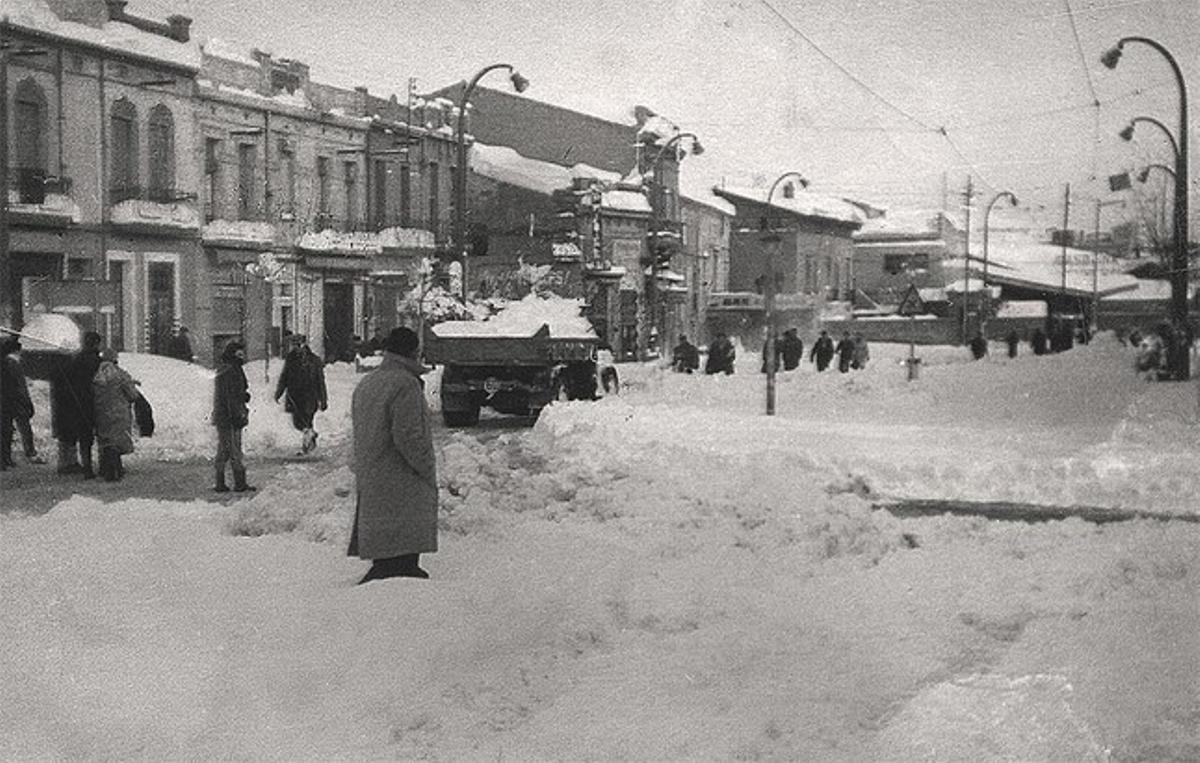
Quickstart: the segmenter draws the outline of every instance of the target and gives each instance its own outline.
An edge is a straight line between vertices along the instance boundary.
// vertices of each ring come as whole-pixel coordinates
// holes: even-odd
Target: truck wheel
[[[444,422],[447,427],[468,427],[476,425],[478,422],[480,410],[478,406],[467,410],[447,411],[443,410],[443,418]]]

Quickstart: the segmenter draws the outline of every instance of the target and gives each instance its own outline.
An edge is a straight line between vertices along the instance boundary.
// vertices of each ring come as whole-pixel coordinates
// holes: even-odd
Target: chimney
[[[105,0],[105,4],[107,9],[107,13],[109,21],[120,21],[125,20],[125,10],[128,0]]]
[[[190,38],[190,27],[192,23],[192,18],[178,14],[167,16],[166,20],[169,28],[169,34],[172,39],[182,43],[188,42]]]
[[[357,95],[357,99],[359,107],[359,114],[362,116],[369,116],[368,110],[369,98],[369,90],[367,86],[354,86],[354,90]]]

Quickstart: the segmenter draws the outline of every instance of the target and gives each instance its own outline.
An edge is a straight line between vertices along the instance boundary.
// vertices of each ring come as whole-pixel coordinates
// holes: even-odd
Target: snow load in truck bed
[[[511,303],[498,313],[482,321],[450,321],[439,323],[432,327],[433,333],[440,337],[530,337],[545,324],[549,326],[551,337],[572,339],[593,338],[597,336],[589,321],[580,314],[583,304],[582,300],[556,297],[541,298],[531,294],[519,301]]]

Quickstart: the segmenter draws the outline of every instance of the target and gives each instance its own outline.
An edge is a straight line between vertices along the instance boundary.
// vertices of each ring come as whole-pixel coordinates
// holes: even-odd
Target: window
[[[294,93],[300,86],[300,79],[297,73],[279,68],[273,68],[270,73],[270,77],[272,89],[276,92],[285,91],[290,94]]]
[[[257,209],[255,191],[257,155],[256,145],[252,144],[238,144],[238,203],[238,220],[251,220],[256,218]]]
[[[929,270],[929,255],[925,253],[917,253],[915,254],[884,254],[883,268],[884,272],[891,275],[897,275],[908,271],[915,272]]]
[[[36,170],[45,175],[47,161],[46,138],[46,126],[47,107],[45,97],[40,87],[31,79],[26,79],[17,86],[15,97],[15,106],[14,125],[16,132],[16,163],[19,170]]]
[[[404,163],[400,169],[399,207],[400,213],[400,221],[399,223],[401,227],[410,227],[411,222],[410,215],[411,181],[410,166]]]
[[[330,206],[330,159],[327,157],[317,157],[318,193],[318,213],[322,215],[328,215]]]
[[[282,199],[279,209],[282,215],[286,215],[288,220],[294,218],[296,195],[295,174],[296,166],[295,153],[288,139],[284,138],[279,141],[279,158],[281,174],[281,189]]]
[[[160,104],[151,109],[148,124],[149,171],[148,183],[151,199],[157,201],[171,201],[174,197],[174,126],[172,114],[165,105]]]
[[[116,203],[138,196],[138,155],[137,112],[132,103],[122,97],[113,104],[110,115],[111,151],[112,156],[110,180],[111,202]]]
[[[372,191],[373,221],[376,228],[382,228],[389,223],[387,211],[387,185],[389,174],[387,161],[378,159],[373,161],[373,178]]]
[[[358,174],[358,166],[356,162],[343,162],[343,169],[345,196],[345,219],[348,226],[357,221],[357,215],[359,202],[357,190]]]
[[[428,201],[428,219],[429,229],[436,232],[440,218],[439,199],[439,165],[436,163],[429,163],[428,168],[428,190],[429,194]]]
[[[210,222],[216,218],[216,200],[218,196],[220,161],[220,150],[221,140],[213,138],[205,138],[205,158],[204,162],[205,182],[205,192],[204,207],[205,221]]]

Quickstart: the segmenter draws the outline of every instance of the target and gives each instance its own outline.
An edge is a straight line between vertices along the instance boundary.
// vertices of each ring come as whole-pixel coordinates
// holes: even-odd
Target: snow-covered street
[[[246,448],[259,459],[259,493],[246,500],[215,504],[198,480],[195,501],[121,497],[89,482],[53,507],[11,506],[9,495],[45,502],[38,488],[7,489],[38,466],[7,472],[0,524],[0,686],[0,759],[400,759],[1183,760],[1200,757],[1200,526],[1192,522],[1144,520],[1098,525],[1075,519],[1034,524],[969,517],[898,518],[873,506],[902,498],[941,498],[1116,507],[1195,516],[1200,458],[1195,385],[1146,383],[1133,375],[1130,349],[1106,337],[1061,355],[969,362],[965,348],[921,348],[921,377],[910,384],[900,363],[908,346],[876,346],[865,372],[816,374],[810,364],[780,377],[777,417],[763,416],[764,384],[753,352],[743,352],[734,376],[677,375],[651,364],[621,366],[622,392],[597,403],[555,403],[534,426],[438,432],[442,550],[421,560],[433,580],[388,580],[355,587],[366,565],[344,555],[354,500],[346,449],[349,392],[359,377],[344,364],[327,369],[332,406],[319,419],[323,458],[289,463],[296,438],[281,410],[271,407],[262,368],[248,368],[255,398]],[[204,417],[208,379],[200,368],[132,354],[127,364],[155,404],[163,428],[128,460],[131,484],[140,468],[201,474],[212,436]],[[426,387],[436,407],[436,376]]]

